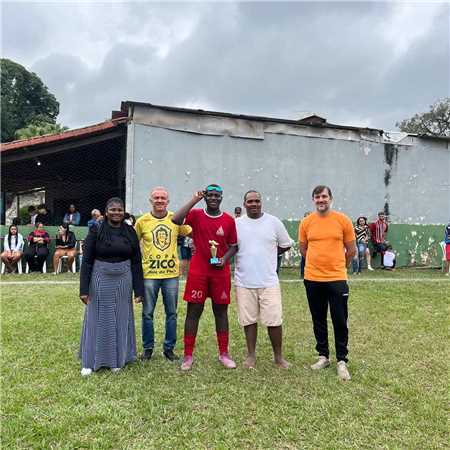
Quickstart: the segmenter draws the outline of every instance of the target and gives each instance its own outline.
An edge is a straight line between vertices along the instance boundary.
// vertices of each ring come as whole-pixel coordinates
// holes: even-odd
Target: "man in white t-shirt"
[[[238,239],[238,251],[235,258],[235,279],[237,306],[240,325],[244,327],[247,346],[247,356],[244,362],[244,368],[255,368],[256,358],[257,324],[258,320],[268,328],[268,333],[273,349],[275,364],[282,368],[289,368],[289,363],[282,357],[282,313],[281,294],[277,272],[277,256],[287,251],[293,243],[283,223],[276,217],[262,211],[262,204],[260,192],[251,190],[244,195],[244,205],[247,215],[236,219],[236,223]]]

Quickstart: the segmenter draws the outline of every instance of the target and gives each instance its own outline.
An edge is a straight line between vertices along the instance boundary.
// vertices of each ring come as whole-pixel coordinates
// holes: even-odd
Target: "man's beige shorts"
[[[236,286],[236,295],[238,315],[239,322],[241,326],[245,326],[257,323],[259,319],[262,324],[269,327],[281,326],[282,322],[282,307],[280,285],[268,288],[246,288]]]

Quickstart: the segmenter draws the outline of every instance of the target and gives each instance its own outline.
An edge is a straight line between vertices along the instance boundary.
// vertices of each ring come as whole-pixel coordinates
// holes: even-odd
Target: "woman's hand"
[[[89,295],[80,295],[80,300],[86,305],[88,305],[90,303],[90,299]]]
[[[134,298],[136,299],[134,300],[136,304],[142,303],[143,299],[144,298],[139,296]]]

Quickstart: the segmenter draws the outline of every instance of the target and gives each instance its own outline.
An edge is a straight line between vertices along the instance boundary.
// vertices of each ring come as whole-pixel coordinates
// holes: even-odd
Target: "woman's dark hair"
[[[361,217],[358,217],[356,221],[356,225],[360,225],[359,224],[360,219],[364,219],[366,227],[368,225],[367,221],[367,217],[363,216],[359,216]]]
[[[107,218],[99,225],[97,233],[97,240],[102,241],[107,245],[111,245],[111,227],[108,222]],[[124,223],[124,218],[120,225],[120,234],[128,240],[132,245],[133,241],[130,226]],[[123,200],[117,197],[113,197],[108,200],[106,204],[105,211],[105,215],[109,207],[113,204],[119,204],[125,210],[125,206]]]
[[[60,226],[65,229],[65,239],[67,240],[69,235],[70,227],[69,229],[69,224],[65,223],[61,224]]]
[[[11,248],[11,236],[12,238],[11,229],[13,227],[15,227],[17,232],[16,233],[16,245],[18,241],[18,228],[16,224],[13,224],[9,226],[8,233],[8,242],[10,250]]]

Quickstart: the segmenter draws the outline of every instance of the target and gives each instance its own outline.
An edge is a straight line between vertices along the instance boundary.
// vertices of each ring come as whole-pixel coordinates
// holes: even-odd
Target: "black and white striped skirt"
[[[80,356],[82,367],[97,370],[102,367],[113,368],[121,368],[126,364],[136,360],[136,342],[132,294],[132,277],[130,260],[117,263],[111,263],[95,260],[89,289],[90,303],[86,306],[80,345]]]

